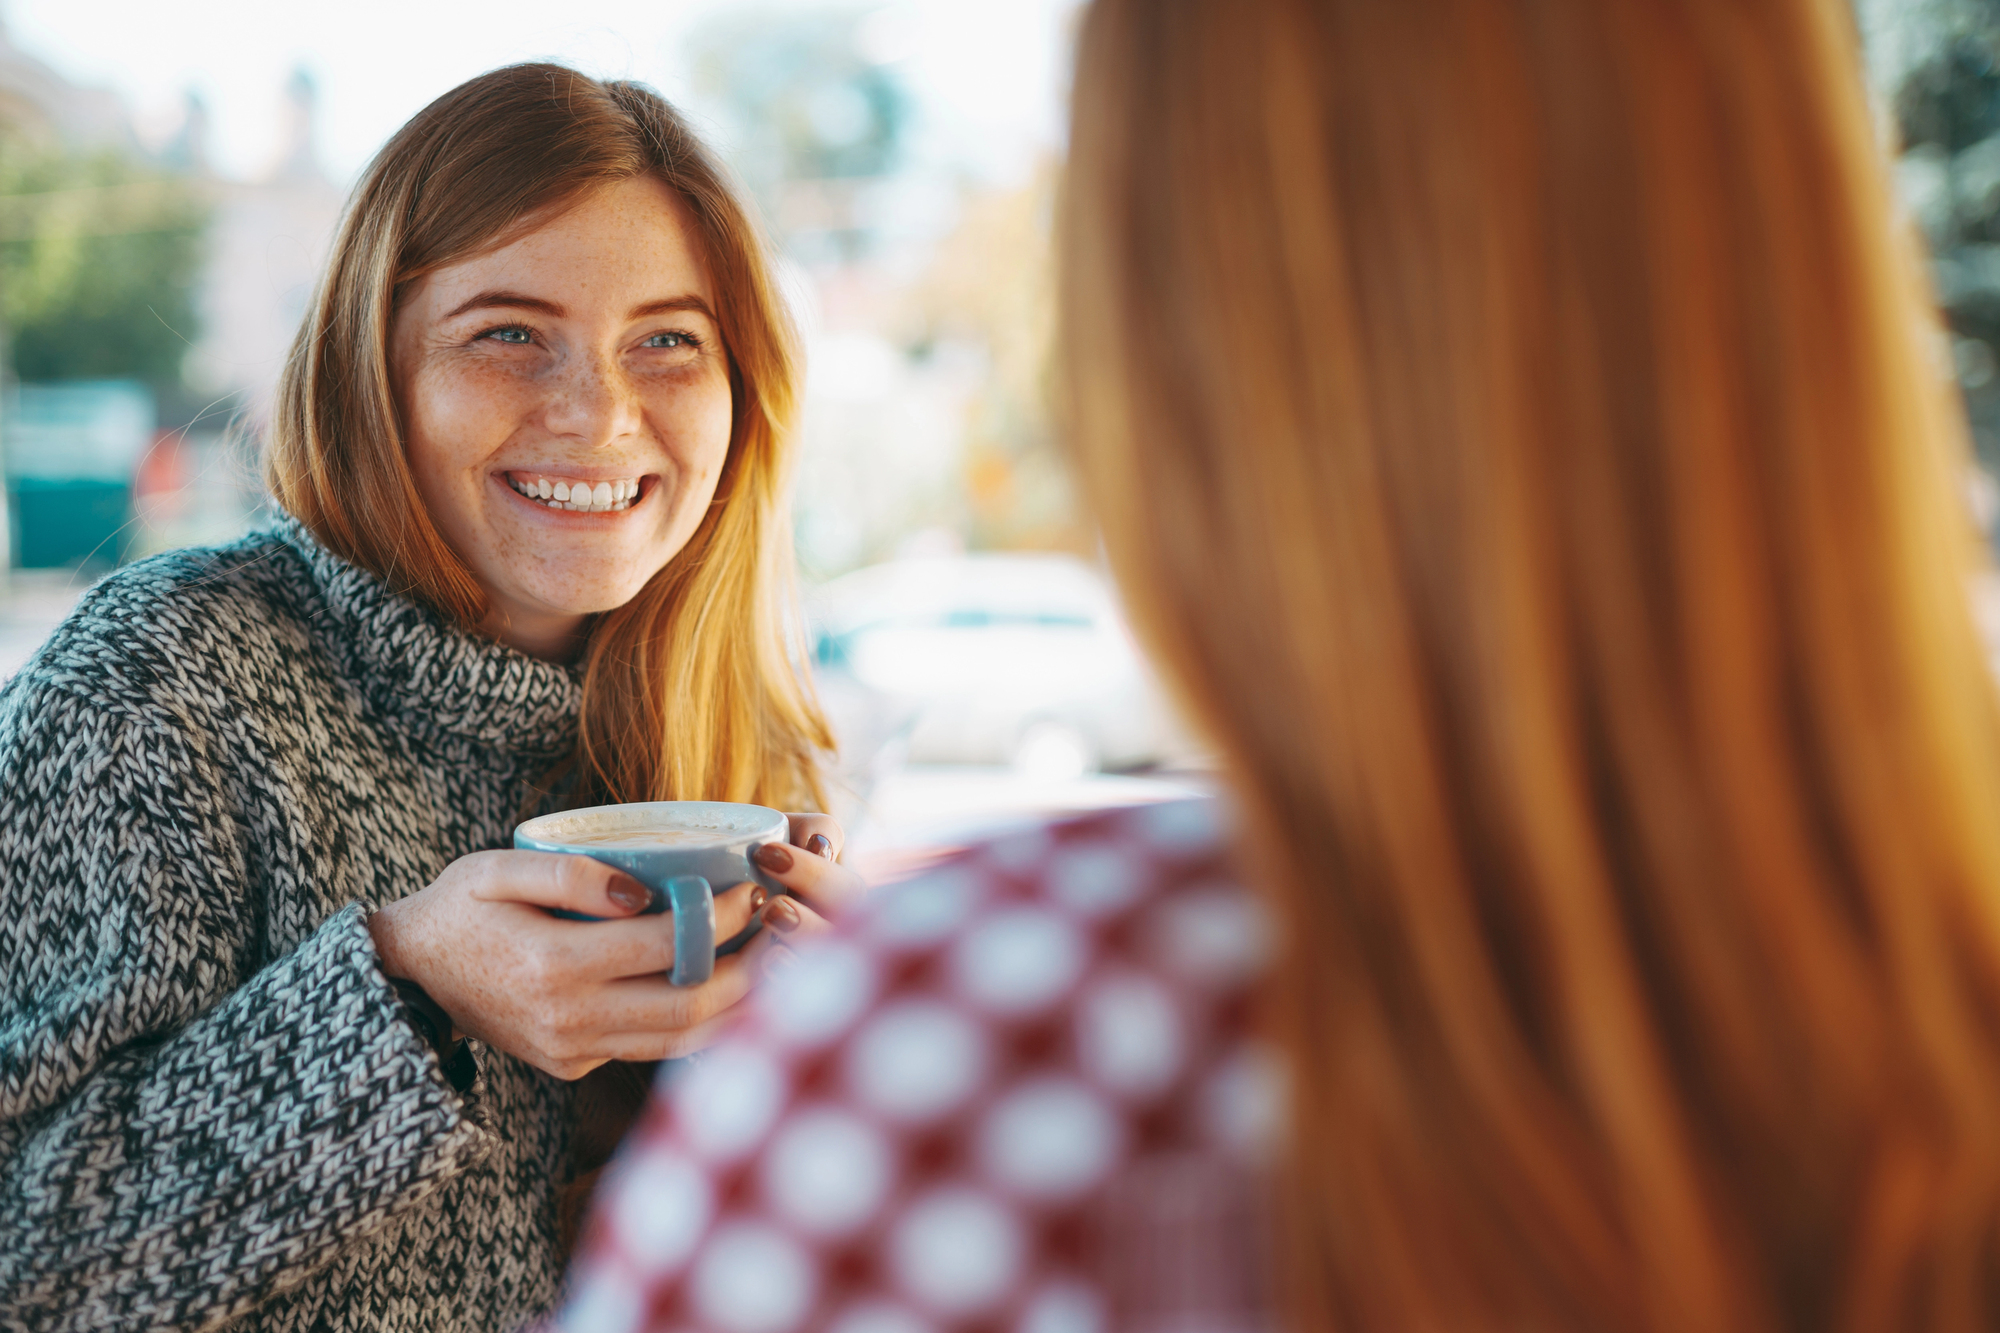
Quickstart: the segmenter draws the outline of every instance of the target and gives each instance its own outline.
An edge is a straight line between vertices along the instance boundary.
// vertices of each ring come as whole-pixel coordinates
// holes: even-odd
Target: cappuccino
[[[645,827],[613,828],[573,830],[562,835],[563,844],[576,847],[619,849],[643,849],[689,847],[711,842],[726,841],[734,835],[732,830]]]

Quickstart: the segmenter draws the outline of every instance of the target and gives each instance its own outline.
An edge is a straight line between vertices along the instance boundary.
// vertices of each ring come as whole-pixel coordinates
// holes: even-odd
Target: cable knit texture
[[[534,781],[573,742],[580,696],[575,675],[456,629],[320,547],[290,522],[227,547],[162,555],[100,582],[0,699],[0,1329],[508,1330],[551,1306],[559,1278],[552,1198],[567,1159],[569,1088],[499,1052],[474,1048],[481,1075],[467,1096],[454,1092],[381,974],[364,919],[372,907],[413,893],[460,855],[506,845]]]

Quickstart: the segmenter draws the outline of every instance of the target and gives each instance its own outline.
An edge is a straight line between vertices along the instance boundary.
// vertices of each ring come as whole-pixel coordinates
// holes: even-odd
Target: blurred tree
[[[1987,473],[2000,474],[2000,246],[2000,0],[1857,0],[1857,13],[1869,50],[1871,75],[1887,108],[1892,112],[1899,145],[1898,189],[1929,243],[1936,291],[1953,339],[1953,354],[1979,458]]]
[[[922,279],[910,290],[902,312],[902,340],[918,360],[950,354],[955,347],[977,349],[985,368],[966,404],[963,471],[971,522],[970,545],[995,549],[1059,549],[1089,555],[1092,537],[1082,520],[1046,409],[1046,372],[1052,329],[1051,225],[1057,168],[1049,162],[1029,184],[1011,189],[968,193],[958,227],[938,247]]]
[[[761,8],[741,8],[703,25],[690,40],[697,92],[731,121],[727,128],[740,157],[751,157],[766,171],[793,180],[882,176],[896,166],[910,103],[894,70],[870,57],[865,15],[840,11],[774,13]]]
[[[196,334],[195,290],[203,259],[203,236],[210,210],[196,182],[155,172],[116,148],[85,151],[0,143],[0,319],[6,324],[8,364],[19,380],[38,381],[92,378],[136,378],[170,392],[180,384],[182,360]]]
[[[719,128],[730,158],[794,254],[850,263],[870,251],[873,239],[866,187],[894,174],[901,165],[913,105],[899,73],[882,55],[875,15],[844,9],[810,11],[731,8],[697,28],[688,42],[697,105]]]

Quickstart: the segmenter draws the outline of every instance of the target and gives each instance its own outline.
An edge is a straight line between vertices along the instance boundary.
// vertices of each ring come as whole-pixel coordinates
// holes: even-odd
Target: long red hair
[[[1140,628],[1225,760],[1245,813],[1249,863],[1281,910],[1290,951],[1270,996],[1295,1071],[1288,1251],[1298,1327],[1364,1330],[1957,1330],[2000,1326],[2000,710],[1966,602],[1977,539],[1957,489],[1967,458],[1911,248],[1896,225],[1847,9],[1836,0],[1095,0],[1083,24],[1062,228],[1064,389],[1079,469]]]

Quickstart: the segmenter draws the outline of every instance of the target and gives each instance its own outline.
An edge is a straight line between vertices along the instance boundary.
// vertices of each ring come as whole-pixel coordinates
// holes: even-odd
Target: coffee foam
[[[747,836],[767,834],[768,816],[762,812],[728,807],[702,809],[696,805],[675,811],[647,810],[642,807],[622,807],[547,817],[525,827],[530,835],[540,842],[566,846],[636,850],[667,848],[690,848],[727,843]]]
[[[733,830],[648,827],[618,828],[587,828],[561,831],[548,838],[567,846],[639,849],[700,846],[726,840],[736,835]]]

